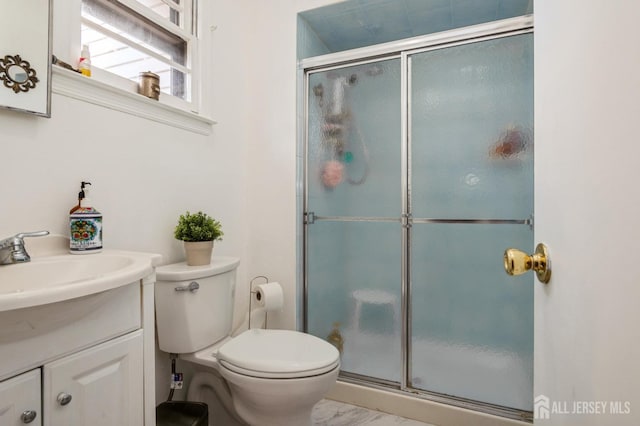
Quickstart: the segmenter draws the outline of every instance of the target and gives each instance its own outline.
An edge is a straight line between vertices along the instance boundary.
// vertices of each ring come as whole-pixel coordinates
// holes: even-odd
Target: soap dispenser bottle
[[[78,195],[79,205],[71,209],[70,216],[70,252],[73,254],[86,254],[100,252],[102,249],[102,214],[95,209],[89,196],[89,189],[85,187],[92,183],[83,181],[81,184],[81,189]]]

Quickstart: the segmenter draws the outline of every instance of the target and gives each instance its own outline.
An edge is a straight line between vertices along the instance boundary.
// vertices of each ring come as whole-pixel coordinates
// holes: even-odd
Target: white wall
[[[104,247],[157,252],[163,254],[167,262],[178,260],[182,255],[180,243],[173,239],[172,233],[178,214],[187,209],[206,211],[220,219],[227,237],[215,248],[221,252],[241,253],[247,230],[242,226],[244,179],[244,169],[231,164],[228,159],[243,155],[242,146],[217,138],[218,130],[211,136],[202,136],[54,94],[52,102],[53,118],[46,119],[0,110],[0,127],[2,131],[2,168],[5,179],[0,188],[2,204],[0,235],[6,236],[20,231],[46,229],[54,233],[67,234],[69,208],[76,203],[80,181],[87,180],[92,183],[92,197],[95,205],[104,215]]]
[[[0,190],[0,238],[20,232],[43,229],[66,235],[68,231],[68,211],[76,202],[80,182],[85,179],[92,183],[92,196],[95,206],[104,214],[104,244],[106,248],[127,249],[161,253],[166,263],[181,260],[183,256],[181,243],[173,238],[173,231],[178,215],[186,210],[203,210],[222,221],[225,239],[216,244],[215,253],[241,256],[245,261],[248,233],[246,222],[247,166],[245,126],[239,124],[234,115],[243,109],[242,85],[235,87],[220,84],[214,97],[209,84],[204,108],[219,122],[207,137],[56,94],[52,96],[52,118],[47,119],[0,109],[1,148],[0,152],[3,180]],[[220,81],[228,77],[221,68],[211,67],[207,74],[208,81]],[[54,40],[66,37],[70,28],[60,25],[54,28]],[[211,35],[205,32],[204,42],[210,61],[212,48]],[[241,266],[239,277],[241,282],[246,281],[246,262]],[[239,59],[221,56],[221,60],[231,62]],[[204,9],[205,17],[212,11]]]
[[[248,280],[257,275],[264,275],[284,285],[285,309],[280,313],[269,314],[269,327],[295,328],[296,280],[296,26],[297,12],[336,2],[329,0],[219,0],[214,5],[214,22],[218,29],[214,33],[214,44],[213,54],[218,81],[214,82],[216,95],[226,102],[234,100],[241,109],[231,111],[220,104],[216,118],[228,128],[244,129],[246,133],[246,147],[247,187],[246,224],[248,234],[246,263]],[[243,301],[247,300],[248,294],[240,287],[237,296]],[[241,281],[240,286],[249,285]]]

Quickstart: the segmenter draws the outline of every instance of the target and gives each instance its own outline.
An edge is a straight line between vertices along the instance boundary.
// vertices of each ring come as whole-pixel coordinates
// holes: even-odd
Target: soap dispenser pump
[[[77,205],[76,205],[70,209],[69,214],[71,214],[78,210],[80,208],[81,202],[85,197],[85,192],[84,190],[86,185],[91,185],[91,183],[89,182],[82,181],[81,184],[81,189],[79,193],[78,194],[78,201]]]
[[[81,184],[81,189],[78,195],[78,205],[71,209],[70,214],[70,252],[73,254],[84,254],[100,252],[102,249],[102,214],[92,206],[92,202],[89,196],[89,189],[86,187],[92,183],[83,181]]]

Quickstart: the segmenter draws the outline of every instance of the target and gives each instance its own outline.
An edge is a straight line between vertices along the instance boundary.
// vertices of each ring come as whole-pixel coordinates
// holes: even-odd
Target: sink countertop
[[[0,312],[48,304],[85,296],[124,286],[152,274],[155,267],[161,263],[163,257],[158,254],[106,249],[99,253],[83,254],[69,254],[69,239],[59,234],[27,240],[27,250],[31,257],[31,262],[0,266]]]

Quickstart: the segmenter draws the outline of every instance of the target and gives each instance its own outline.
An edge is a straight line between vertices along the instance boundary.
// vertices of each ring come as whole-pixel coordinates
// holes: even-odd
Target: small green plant
[[[223,235],[221,223],[201,211],[192,215],[188,210],[185,215],[180,215],[174,234],[176,239],[189,242],[210,241],[221,240]]]

